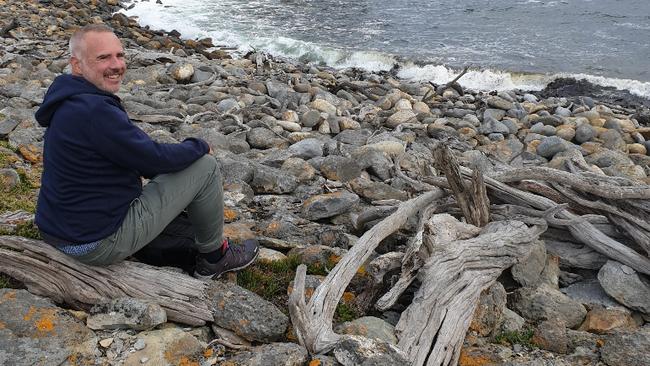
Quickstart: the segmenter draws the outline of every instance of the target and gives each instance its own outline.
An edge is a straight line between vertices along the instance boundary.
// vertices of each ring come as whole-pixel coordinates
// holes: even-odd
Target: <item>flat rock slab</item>
[[[348,335],[343,337],[336,345],[334,350],[334,354],[338,362],[345,366],[356,366],[363,365],[384,366],[407,365],[409,364],[404,354],[395,346],[386,342],[367,338],[359,336],[352,336]]]
[[[598,279],[605,292],[619,302],[627,307],[641,312],[645,314],[650,314],[650,284],[643,276],[638,274],[635,270],[623,264],[613,261],[608,261],[600,270],[598,274]]]
[[[367,316],[348,322],[346,322],[336,327],[335,332],[341,334],[360,335],[369,338],[378,339],[396,345],[398,340],[395,334],[394,326],[383,320],[372,316]]]
[[[91,314],[87,320],[87,326],[91,329],[95,330],[106,329],[124,329],[147,330],[155,327],[166,322],[167,318],[165,310],[155,302],[131,298],[119,298],[107,302],[95,305],[91,310]]]
[[[32,294],[25,290],[0,289],[0,365],[24,366],[31,365],[60,365],[71,357],[81,360],[88,360],[92,365],[98,339],[94,333],[66,311],[57,307],[50,301]]]
[[[249,351],[243,352],[225,362],[224,365],[251,366],[265,366],[269,365],[286,366],[300,366],[305,365],[308,360],[308,353],[306,349],[298,344],[290,343],[272,343],[253,348]]]
[[[198,340],[193,336],[179,328],[171,327],[165,329],[143,332],[138,335],[138,346],[134,348],[137,351],[130,353],[124,362],[123,366],[140,366],[141,364],[162,366],[191,365],[191,361],[196,361],[202,353],[203,348]],[[147,360],[145,364],[141,360]]]
[[[645,327],[637,331],[631,331],[616,333],[612,334],[606,341],[601,350],[601,356],[604,362],[610,366],[645,366],[650,365],[650,333],[650,327]]]
[[[606,293],[600,284],[598,280],[594,279],[587,280],[578,282],[561,289],[562,292],[571,298],[582,303],[582,304],[591,308],[595,306],[601,306],[609,308],[612,307],[620,307],[622,306]]]
[[[234,284],[218,281],[211,281],[207,293],[208,300],[210,309],[218,326],[231,330],[240,336],[252,341],[271,342],[283,338],[290,319],[275,306],[254,293]]]

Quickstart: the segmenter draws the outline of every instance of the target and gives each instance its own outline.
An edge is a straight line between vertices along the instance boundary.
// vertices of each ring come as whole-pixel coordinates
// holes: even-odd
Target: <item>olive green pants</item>
[[[183,211],[187,209],[187,214],[194,230],[196,251],[204,253],[218,249],[222,244],[223,220],[223,191],[220,170],[214,157],[206,154],[184,170],[178,172],[158,175],[143,187],[142,194],[133,201],[120,228],[110,236],[102,240],[98,247],[90,253],[75,258],[84,263],[92,265],[106,265],[118,262],[135,253],[154,239]]]

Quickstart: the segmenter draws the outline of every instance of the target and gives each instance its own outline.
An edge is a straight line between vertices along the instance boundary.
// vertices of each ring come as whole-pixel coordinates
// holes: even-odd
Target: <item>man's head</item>
[[[100,89],[111,93],[115,93],[119,90],[126,68],[123,48],[118,38],[108,26],[97,24],[92,24],[84,27],[74,33],[70,40],[69,44],[71,56],[70,63],[73,75],[80,76],[93,84]]]

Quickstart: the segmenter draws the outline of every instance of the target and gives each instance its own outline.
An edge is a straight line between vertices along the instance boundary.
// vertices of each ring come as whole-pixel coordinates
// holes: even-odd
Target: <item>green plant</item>
[[[502,344],[519,344],[531,348],[536,347],[532,342],[534,331],[532,328],[525,328],[518,331],[509,331],[503,332],[499,334],[495,337],[495,342]]]
[[[281,309],[285,309],[288,296],[287,289],[295,275],[295,271],[300,262],[299,257],[291,256],[283,260],[277,261],[259,261],[240,272],[237,277],[238,285],[247,289],[257,294],[263,298],[273,303]]]
[[[338,323],[345,322],[354,320],[360,317],[359,313],[354,307],[344,303],[339,303],[336,308],[334,317],[333,322]]]

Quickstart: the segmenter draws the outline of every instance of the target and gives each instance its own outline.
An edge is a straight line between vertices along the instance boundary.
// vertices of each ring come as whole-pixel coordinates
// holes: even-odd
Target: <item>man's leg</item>
[[[193,273],[194,271],[196,257],[198,252],[195,247],[195,233],[191,222],[185,212],[182,212],[153,240],[133,255],[140,261],[144,263],[156,266],[169,266],[178,267],[189,273]]]
[[[106,265],[120,261],[135,253],[153,240],[185,209],[193,226],[196,238],[195,247],[199,253],[213,252],[221,247],[223,226],[223,195],[220,172],[216,161],[212,156],[206,155],[182,171],[157,176],[144,186],[141,196],[133,201],[121,226],[116,233],[103,240],[98,248],[92,252],[76,259],[91,265]]]

